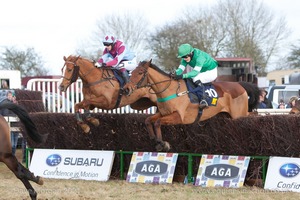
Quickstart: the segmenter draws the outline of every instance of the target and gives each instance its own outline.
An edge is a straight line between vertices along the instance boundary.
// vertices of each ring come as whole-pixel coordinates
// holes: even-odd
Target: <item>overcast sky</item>
[[[96,22],[104,16],[113,12],[124,11],[138,11],[144,13],[152,25],[162,25],[166,22],[175,19],[178,14],[183,7],[191,5],[204,5],[209,6],[218,0],[143,0],[139,1],[133,0],[116,0],[112,1],[98,0],[53,0],[49,1],[37,0],[7,0],[1,2],[0,23],[0,51],[3,47],[12,46],[23,49],[29,47],[33,47],[38,54],[41,55],[45,63],[45,67],[49,68],[51,75],[61,75],[60,69],[64,63],[63,56],[68,56],[74,54],[79,45],[85,38],[89,38],[95,30]],[[265,4],[271,8],[274,12],[280,16],[285,16],[288,25],[293,32],[292,36],[288,39],[295,40],[300,39],[300,14],[299,9],[300,5],[300,1],[296,0],[264,0]]]

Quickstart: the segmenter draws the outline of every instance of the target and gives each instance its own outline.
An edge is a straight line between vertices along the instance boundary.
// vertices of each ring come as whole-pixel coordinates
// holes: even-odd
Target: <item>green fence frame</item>
[[[192,183],[193,181],[193,158],[196,157],[200,157],[204,154],[190,153],[178,153],[179,156],[182,156],[187,157],[188,161],[188,172],[187,177],[188,183]],[[133,151],[125,151],[119,150],[121,151],[115,151],[115,153],[120,155],[120,179],[123,180],[125,179],[125,167],[124,156],[127,155],[131,155],[135,152]],[[266,164],[269,159],[269,156],[250,156],[251,159],[261,160],[263,164],[262,165],[262,176],[263,186],[266,178],[267,168]],[[32,153],[34,149],[32,148],[26,148],[26,166],[28,169],[29,163],[29,157],[31,157],[31,151]]]

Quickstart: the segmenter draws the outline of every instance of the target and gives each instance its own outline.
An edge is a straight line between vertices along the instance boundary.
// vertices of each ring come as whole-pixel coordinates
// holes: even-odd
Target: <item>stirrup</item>
[[[199,106],[200,109],[204,109],[204,108],[208,107],[208,105],[207,101],[203,99],[203,100],[200,101]]]

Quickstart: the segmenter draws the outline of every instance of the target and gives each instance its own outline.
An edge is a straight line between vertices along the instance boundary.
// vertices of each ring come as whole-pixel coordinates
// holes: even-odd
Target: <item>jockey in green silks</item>
[[[181,58],[181,62],[173,78],[178,80],[179,79],[192,78],[194,83],[202,85],[202,83],[208,83],[214,81],[217,77],[217,69],[218,65],[217,61],[213,58],[207,53],[200,50],[201,49],[194,48],[189,44],[183,44],[179,46],[178,51],[178,58]],[[193,70],[184,74],[183,73],[187,66],[191,67]],[[207,102],[205,100],[204,104],[207,106]]]

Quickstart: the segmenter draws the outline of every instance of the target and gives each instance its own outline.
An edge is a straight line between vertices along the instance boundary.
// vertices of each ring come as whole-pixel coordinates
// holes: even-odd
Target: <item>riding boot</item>
[[[199,80],[198,79],[195,83],[200,87],[202,88],[202,99],[199,104],[199,109],[204,109],[208,107],[208,104],[206,100],[206,96],[204,84]]]
[[[128,70],[125,70],[121,72],[123,78],[125,82],[125,84],[129,82],[129,75],[127,71]]]

